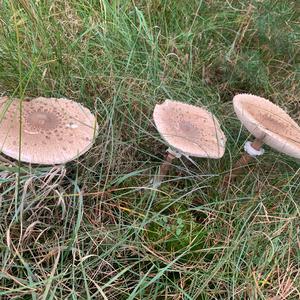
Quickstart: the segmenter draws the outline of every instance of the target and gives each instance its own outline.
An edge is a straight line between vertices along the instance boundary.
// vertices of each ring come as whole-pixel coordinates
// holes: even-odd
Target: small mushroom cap
[[[218,120],[214,116],[214,115],[203,108],[171,100],[166,100],[164,103],[155,105],[153,116],[156,127],[163,139],[172,147],[178,151],[188,156],[211,158],[220,158],[223,156],[225,149],[226,138],[220,127]]]
[[[92,145],[98,130],[98,126],[94,115],[86,108],[80,104],[68,99],[45,98],[41,97],[28,101],[23,100],[22,107],[22,113],[20,119],[20,99],[9,99],[3,96],[0,100],[0,150],[6,155],[15,159],[19,159],[20,153],[20,160],[26,162],[36,164],[63,164],[76,158],[87,151]]]
[[[300,127],[287,113],[278,106],[266,99],[261,97],[248,94],[239,94],[234,97],[233,100],[234,109],[239,119],[248,130],[252,134],[258,139],[269,146],[278,151],[286,154],[292,157],[300,158]]]

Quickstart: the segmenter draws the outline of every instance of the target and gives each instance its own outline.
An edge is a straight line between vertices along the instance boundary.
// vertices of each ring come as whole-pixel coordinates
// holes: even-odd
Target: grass
[[[94,147],[80,159],[61,168],[36,167],[3,161],[1,165],[0,198],[0,299],[273,299],[300,299],[299,263],[300,259],[299,163],[268,148],[266,155],[252,164],[248,174],[242,176],[223,193],[219,192],[224,174],[228,173],[239,156],[248,134],[236,119],[231,101],[235,93],[246,92],[267,97],[285,109],[299,124],[299,18],[300,8],[297,1],[267,0],[263,1],[129,0],[85,0],[26,1],[3,0],[0,5],[0,93],[22,98],[40,96],[67,97],[84,104],[96,113],[101,130]],[[151,115],[154,105],[169,98],[207,107],[217,116],[228,138],[227,150],[222,160],[195,159],[193,164],[185,159],[176,162],[172,172],[158,191],[148,186],[163,158],[165,147],[154,127]]]

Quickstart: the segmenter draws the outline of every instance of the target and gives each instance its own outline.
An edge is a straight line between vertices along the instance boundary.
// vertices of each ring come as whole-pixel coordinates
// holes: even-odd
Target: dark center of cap
[[[60,122],[60,119],[55,113],[47,111],[35,111],[33,112],[28,114],[27,118],[26,118],[25,122],[29,130],[47,131],[52,130],[59,126]]]
[[[195,137],[197,133],[197,129],[195,125],[192,123],[188,121],[183,120],[179,122],[179,127],[181,131],[185,136],[189,138],[193,138]]]

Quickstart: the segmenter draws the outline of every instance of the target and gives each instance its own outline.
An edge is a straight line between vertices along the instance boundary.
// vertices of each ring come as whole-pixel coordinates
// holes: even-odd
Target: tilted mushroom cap
[[[197,157],[220,158],[223,156],[225,149],[226,138],[220,127],[218,120],[209,112],[203,108],[171,100],[166,100],[164,103],[156,105],[154,111],[153,116],[156,127],[163,139],[172,147],[184,154]]]
[[[278,151],[296,158],[300,158],[300,128],[296,122],[282,109],[268,100],[261,97],[248,94],[238,94],[233,99],[233,103],[236,114],[240,120],[249,131],[252,134],[266,144]]]
[[[45,98],[41,97],[28,101],[23,101],[22,105],[21,130],[20,129],[20,99],[13,99],[9,100],[6,96],[0,99],[0,150],[6,155],[15,159],[19,159],[19,152],[21,161],[36,164],[61,164],[72,160],[84,153],[92,146],[98,127],[95,117],[89,110],[78,103],[67,99]]]

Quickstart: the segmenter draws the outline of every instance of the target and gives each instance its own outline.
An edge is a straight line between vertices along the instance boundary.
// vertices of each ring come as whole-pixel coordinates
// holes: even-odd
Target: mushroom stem
[[[263,145],[264,144],[263,141],[257,138],[251,143],[251,145],[254,149],[259,151]]]
[[[153,186],[156,188],[160,186],[165,176],[166,176],[170,169],[172,164],[172,162],[176,157],[177,156],[172,153],[171,153],[168,151],[165,158],[164,162],[160,165],[159,169],[159,173],[155,176],[153,183]]]
[[[245,168],[249,163],[256,156],[250,154],[245,151],[237,162],[234,164],[233,169],[231,173],[226,175],[223,182],[222,187],[224,189],[228,187],[231,181],[232,181],[237,177],[243,173]],[[252,148],[258,151],[260,151],[263,144],[261,140],[256,138],[251,144]]]

